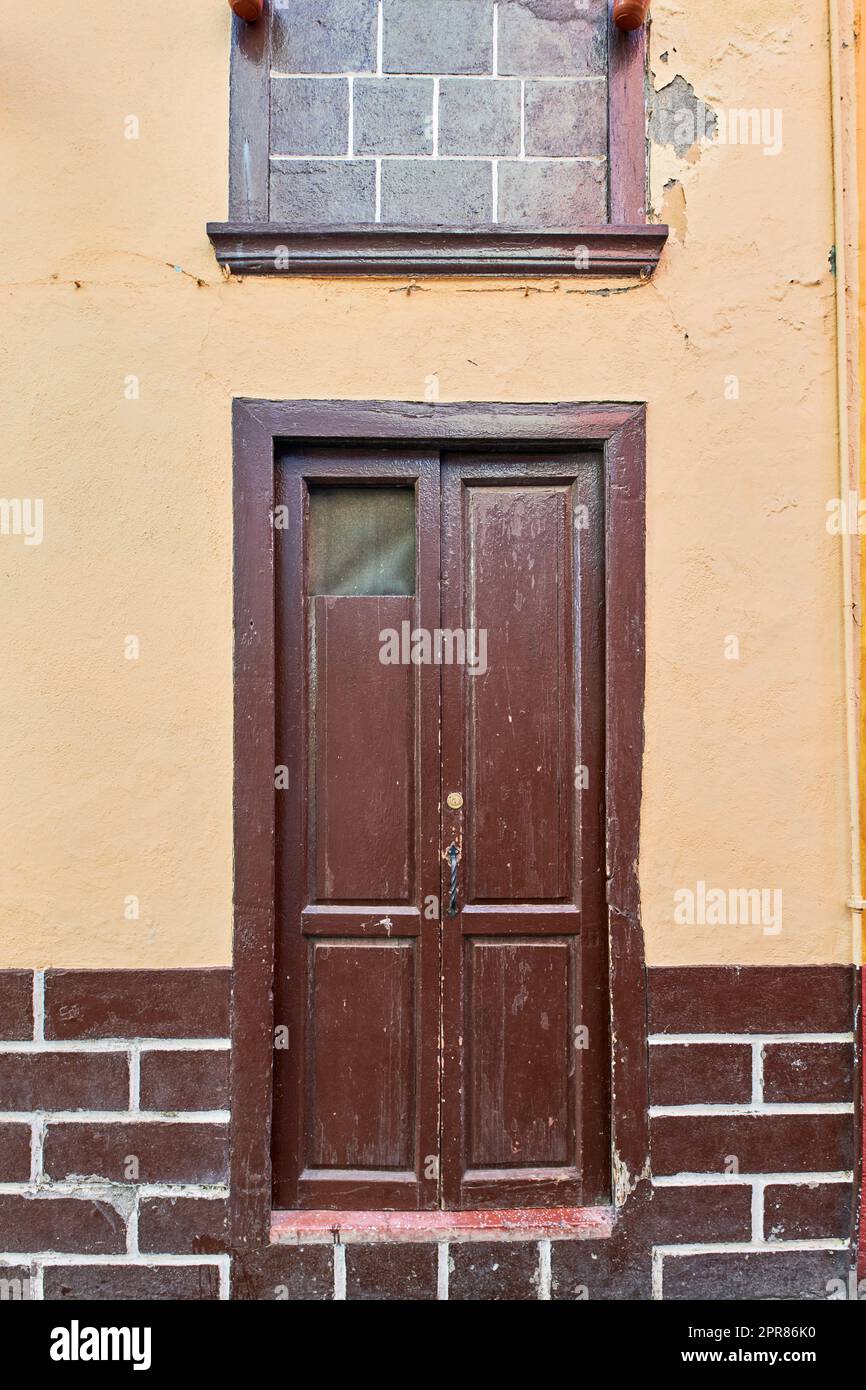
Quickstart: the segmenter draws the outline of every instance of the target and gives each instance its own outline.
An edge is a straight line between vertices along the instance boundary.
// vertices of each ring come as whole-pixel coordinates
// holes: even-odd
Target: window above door
[[[264,14],[255,25],[234,19],[232,39],[229,221],[208,226],[220,262],[240,274],[473,272],[477,273],[649,275],[657,263],[668,229],[646,223],[645,32],[624,33],[611,23],[611,0],[266,0]]]

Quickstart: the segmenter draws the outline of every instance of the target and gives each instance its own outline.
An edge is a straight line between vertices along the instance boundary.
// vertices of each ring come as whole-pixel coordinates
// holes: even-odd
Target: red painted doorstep
[[[593,1208],[530,1208],[503,1210],[394,1212],[376,1211],[286,1211],[273,1213],[270,1234],[271,1244],[332,1243],[338,1232],[341,1240],[371,1242],[464,1239],[539,1239],[546,1238],[597,1239],[609,1237],[613,1232],[614,1208]]]

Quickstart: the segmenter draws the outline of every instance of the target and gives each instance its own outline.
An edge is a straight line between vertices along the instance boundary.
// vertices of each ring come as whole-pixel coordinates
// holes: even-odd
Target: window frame
[[[233,410],[234,458],[234,846],[231,1153],[230,1208],[232,1252],[253,1269],[285,1230],[297,1226],[296,1214],[273,1211],[271,1173],[274,1016],[276,806],[274,788],[276,686],[275,682],[274,485],[277,452],[282,442],[328,442],[495,449],[529,444],[540,448],[602,446],[605,466],[606,644],[606,833],[608,849],[608,961],[611,1008],[611,1133],[612,1207],[575,1213],[599,1239],[631,1226],[626,1216],[647,1199],[649,1167],[646,984],[638,873],[643,737],[645,642],[645,488],[646,410],[645,404],[535,404],[344,401],[264,401],[235,399]]]
[[[269,221],[271,21],[272,0],[266,0],[262,19],[251,25],[233,16],[231,47],[229,183],[229,221],[208,223],[207,230],[219,263],[237,275],[443,274],[606,275],[648,278],[654,272],[669,232],[665,225],[647,223],[646,26],[627,33],[613,24],[613,0],[608,0],[608,37],[609,223],[569,230],[375,226],[297,225]]]

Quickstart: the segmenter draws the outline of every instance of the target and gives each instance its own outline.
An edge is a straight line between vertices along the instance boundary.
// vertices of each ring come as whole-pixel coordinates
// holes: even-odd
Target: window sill
[[[400,1212],[396,1211],[274,1211],[271,1218],[270,1241],[271,1245],[333,1244],[336,1238],[342,1243],[408,1242],[471,1240],[607,1239],[612,1235],[615,1215],[613,1207],[530,1209]]]
[[[669,232],[665,225],[609,226],[575,230],[529,231],[490,227],[468,230],[432,229],[297,226],[286,223],[209,223],[207,229],[219,263],[237,275],[427,275],[610,276],[648,279],[656,268]]]

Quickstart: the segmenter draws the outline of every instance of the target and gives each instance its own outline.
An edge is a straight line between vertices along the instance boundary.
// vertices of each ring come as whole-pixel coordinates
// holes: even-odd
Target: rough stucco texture
[[[825,532],[825,503],[837,494],[829,69],[824,6],[808,0],[657,1],[653,8],[652,81],[660,89],[679,75],[713,111],[743,106],[784,110],[784,150],[769,158],[756,146],[653,147],[652,206],[673,208],[676,228],[655,279],[606,297],[596,282],[538,283],[527,295],[506,284],[441,281],[408,295],[395,282],[223,281],[205,235],[205,220],[226,216],[229,8],[218,0],[191,0],[174,12],[156,4],[43,1],[38,8],[8,7],[0,50],[0,142],[6,178],[3,206],[3,451],[0,496],[44,498],[44,543],[0,536],[6,616],[2,687],[2,966],[197,966],[231,960],[231,396],[421,398],[435,373],[442,399],[648,401],[648,674],[641,877],[644,922],[650,963],[845,961],[849,948],[839,540]],[[700,880],[709,886],[783,889],[784,929],[674,925],[674,891]],[[725,660],[725,639],[739,637],[740,660]],[[140,378],[140,400],[125,398],[126,377]],[[739,376],[740,400],[724,398],[728,376]],[[139,660],[124,658],[128,635],[140,639]],[[126,117],[139,118],[139,139],[125,139]],[[130,895],[140,902],[138,921],[123,915]]]

